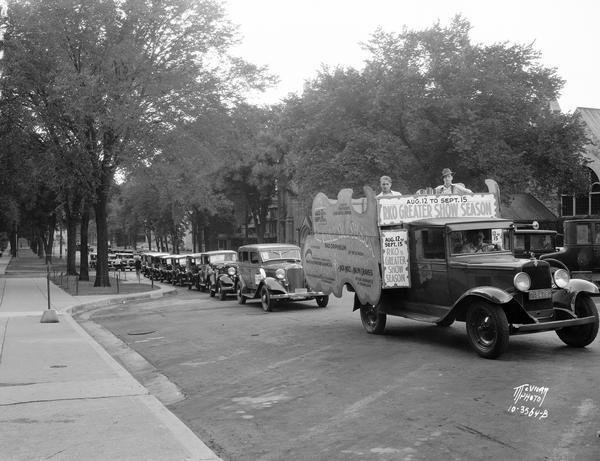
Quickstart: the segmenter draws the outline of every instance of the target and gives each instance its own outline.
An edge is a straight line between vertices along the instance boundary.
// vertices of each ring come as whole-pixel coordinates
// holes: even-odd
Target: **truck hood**
[[[528,259],[522,259],[516,258],[511,254],[498,255],[498,254],[473,254],[456,257],[451,264],[454,266],[460,266],[469,269],[498,269],[513,270],[520,269],[523,265],[532,260]],[[546,265],[547,263],[540,261],[537,263]]]

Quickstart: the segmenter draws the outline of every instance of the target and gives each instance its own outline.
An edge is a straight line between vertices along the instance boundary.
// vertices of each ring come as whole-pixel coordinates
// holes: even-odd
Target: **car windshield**
[[[501,251],[510,251],[510,234],[508,229],[475,229],[469,230],[454,231],[450,233],[451,251],[454,254],[487,253],[493,253]]]
[[[237,254],[235,253],[222,253],[218,254],[213,254],[209,256],[209,258],[210,262],[214,264],[217,263],[229,262],[233,262],[237,261]]]
[[[530,237],[530,251],[542,251],[555,250],[554,234],[532,234]]]
[[[260,251],[261,258],[263,262],[274,260],[282,259],[291,260],[300,260],[300,253],[299,249],[291,248],[293,249],[272,249]]]

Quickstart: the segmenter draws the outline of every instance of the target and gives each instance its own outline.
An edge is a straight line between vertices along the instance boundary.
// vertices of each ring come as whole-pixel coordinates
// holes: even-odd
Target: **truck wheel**
[[[318,307],[323,308],[327,306],[328,305],[329,297],[328,295],[324,296],[319,296],[315,298]]]
[[[592,299],[586,295],[579,295],[576,300],[575,311],[578,317],[595,316],[596,319],[594,323],[577,326],[568,327],[556,330],[556,333],[565,344],[575,347],[584,347],[593,342],[597,335],[599,327],[598,311]]]
[[[261,290],[261,303],[262,307],[265,312],[270,312],[272,311],[273,303],[271,299],[269,289],[265,286],[263,286]]]
[[[509,327],[506,315],[501,307],[481,301],[477,301],[467,310],[466,323],[467,332],[470,344],[481,357],[492,359],[499,357],[508,347],[509,339]]]
[[[226,300],[227,295],[226,292],[224,292],[220,283],[218,283],[217,286],[217,291],[219,295],[219,299],[222,301]]]
[[[370,305],[361,305],[360,309],[360,313],[361,319],[363,326],[368,333],[373,334],[382,334],[385,328],[387,316],[383,313],[378,312],[377,307]]]
[[[238,303],[242,305],[246,303],[246,298],[242,293],[242,288],[241,284],[237,284],[236,289],[236,291]]]

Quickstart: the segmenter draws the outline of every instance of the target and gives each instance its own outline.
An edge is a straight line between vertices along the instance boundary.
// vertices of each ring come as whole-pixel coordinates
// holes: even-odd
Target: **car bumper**
[[[510,333],[514,335],[534,332],[549,331],[555,330],[567,327],[583,325],[593,323],[597,321],[596,316],[584,317],[571,319],[554,321],[535,323],[536,324],[513,325],[510,326]]]
[[[300,300],[313,299],[319,297],[325,296],[324,292],[295,292],[293,293],[271,293],[270,298],[276,300],[288,299],[289,300]]]

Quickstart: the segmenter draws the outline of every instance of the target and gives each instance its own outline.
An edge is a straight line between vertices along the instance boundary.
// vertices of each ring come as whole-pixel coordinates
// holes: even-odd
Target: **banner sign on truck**
[[[397,229],[395,230],[381,230],[381,237],[382,259],[382,278],[383,288],[410,287],[410,273],[409,258],[408,231],[405,229]]]
[[[451,195],[415,195],[382,197],[378,199],[378,222],[380,226],[396,225],[422,219],[441,218],[497,218],[497,205],[495,195],[490,193],[485,194]]]

